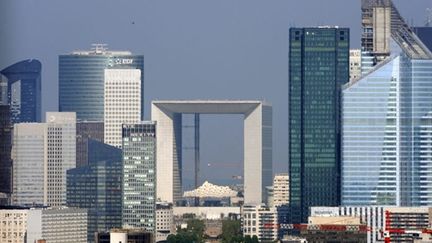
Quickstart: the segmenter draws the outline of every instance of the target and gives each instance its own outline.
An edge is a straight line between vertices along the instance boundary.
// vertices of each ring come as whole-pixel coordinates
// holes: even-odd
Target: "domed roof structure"
[[[184,192],[184,197],[189,197],[210,198],[224,198],[233,197],[237,196],[237,192],[231,189],[227,186],[221,186],[215,185],[207,181],[205,181],[202,186],[194,190]]]

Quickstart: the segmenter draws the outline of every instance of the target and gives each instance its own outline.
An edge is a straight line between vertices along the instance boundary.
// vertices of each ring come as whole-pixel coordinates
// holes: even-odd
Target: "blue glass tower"
[[[96,45],[93,51],[75,51],[69,54],[59,56],[59,111],[70,111],[77,112],[77,121],[104,121],[104,73],[105,69],[137,69],[141,70],[141,93],[142,95],[144,90],[144,55],[135,55],[126,51],[109,51],[101,45]],[[143,108],[144,96],[141,95],[141,110]],[[140,114],[144,115],[143,109]]]
[[[343,98],[342,177],[342,204],[348,206],[389,205],[398,206],[428,206],[432,205],[432,87],[432,54],[404,21],[390,0],[385,3],[375,0],[370,0],[369,4],[374,8],[384,8],[391,13],[391,22],[387,21],[391,34],[388,39],[380,40],[381,44],[388,41],[390,48],[389,56],[370,70],[362,77],[347,84],[343,88]]]
[[[73,169],[67,171],[67,205],[73,207],[87,208],[89,211],[89,242],[93,242],[94,238],[94,232],[108,230],[121,227],[121,201],[122,154],[120,149],[102,143],[88,138],[88,165]]]
[[[12,124],[26,122],[41,122],[41,65],[40,61],[33,59],[29,59],[14,64],[0,71],[0,74],[4,76],[1,81],[1,88],[7,87],[7,92],[1,91],[0,92],[2,96],[6,93],[7,97],[0,97],[0,101],[8,103],[3,105],[10,105],[11,120]]]

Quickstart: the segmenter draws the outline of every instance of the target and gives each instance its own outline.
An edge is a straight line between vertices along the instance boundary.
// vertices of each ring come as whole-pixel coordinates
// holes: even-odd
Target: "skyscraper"
[[[3,75],[0,79],[0,85],[1,89],[7,88],[7,92],[3,91],[0,91],[1,96],[7,95],[7,97],[0,97],[0,102],[8,102],[3,105],[10,105],[11,119],[11,123],[30,122],[37,122],[41,121],[41,63],[37,60],[33,59],[29,59],[14,64],[0,71],[0,76]]]
[[[100,142],[104,142],[104,122],[77,122],[76,127],[76,167],[79,167],[88,165],[88,148],[90,139],[95,140]]]
[[[105,143],[121,148],[122,142],[122,124],[133,124],[141,121],[141,99],[142,95],[141,90],[141,71],[138,69],[107,69],[105,70],[104,111],[104,133]]]
[[[120,228],[122,223],[121,215],[122,205],[121,189],[122,167],[122,150],[91,139],[88,139],[88,159],[89,164],[77,168],[71,169],[67,171],[67,205],[71,207],[88,208],[89,222],[89,229],[88,242],[94,242],[94,232],[105,231],[114,228]]]
[[[140,70],[141,90],[142,95],[144,88],[143,82],[144,78],[144,59],[143,55],[134,55],[130,52],[126,51],[108,51],[104,46],[99,44],[91,51],[75,51],[69,54],[59,56],[59,111],[72,111],[77,113],[77,120],[82,121],[104,121],[104,93],[105,69],[127,69]],[[143,115],[142,108],[143,110],[143,96],[141,96],[141,115]]]
[[[13,203],[22,205],[41,204],[51,206],[61,206],[66,204],[66,170],[70,169],[75,167],[76,125],[75,113],[47,112],[46,117],[47,123],[25,123],[15,124],[13,132],[13,145],[12,149],[13,169]]]
[[[123,200],[122,211],[122,223],[124,228],[143,228],[154,233],[156,221],[155,217],[156,199],[156,131],[156,122],[143,122],[138,124],[123,125],[123,139],[122,143],[123,153],[123,177],[122,196]]]
[[[342,156],[343,160],[342,173],[342,203],[347,206],[384,205],[411,206],[426,206],[432,204],[432,179],[431,159],[432,145],[430,141],[432,117],[432,54],[402,19],[394,5],[390,2],[382,3],[374,1],[375,7],[387,7],[391,13],[391,34],[385,42],[390,42],[389,56],[383,61],[368,72],[360,79],[346,84],[343,88],[343,135]]]
[[[319,28],[290,28],[289,68],[289,165],[291,221],[295,223],[307,222],[308,208],[317,205],[339,205],[340,201],[340,96],[341,86],[349,81],[349,30],[345,28],[317,27]]]
[[[11,134],[12,130],[10,118],[10,110],[9,105],[0,105],[0,193],[10,194],[12,191],[11,185],[12,173],[11,146],[12,148],[11,141]]]

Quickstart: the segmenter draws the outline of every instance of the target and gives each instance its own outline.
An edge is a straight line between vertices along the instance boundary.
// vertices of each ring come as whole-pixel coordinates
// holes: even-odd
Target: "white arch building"
[[[152,101],[151,117],[153,121],[156,121],[157,154],[157,190],[157,198],[161,200],[174,203],[182,198],[182,180],[181,175],[182,161],[182,114],[240,114],[244,115],[244,199],[246,204],[255,204],[265,202],[265,187],[272,185],[272,105],[259,101],[208,100],[178,101]]]

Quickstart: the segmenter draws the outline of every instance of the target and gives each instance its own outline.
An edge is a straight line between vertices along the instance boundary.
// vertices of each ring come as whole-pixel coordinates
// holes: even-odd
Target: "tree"
[[[222,243],[242,243],[244,240],[241,229],[241,222],[238,220],[233,220],[229,219],[227,220],[223,220],[222,223],[222,236],[221,234]]]
[[[204,237],[205,225],[203,220],[194,219],[190,219],[187,223],[187,227],[186,229],[182,229],[178,228],[177,231],[176,235],[172,235],[172,234],[168,236],[167,241],[169,243],[203,243],[204,241]]]

